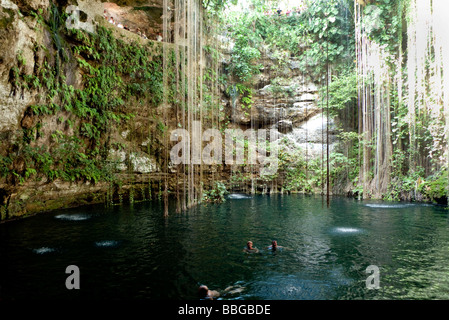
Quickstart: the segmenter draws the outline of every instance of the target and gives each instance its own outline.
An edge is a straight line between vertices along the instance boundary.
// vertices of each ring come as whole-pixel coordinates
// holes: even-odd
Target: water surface
[[[0,225],[0,299],[196,299],[196,289],[202,283],[213,289],[222,290],[230,286],[237,291],[222,294],[222,299],[273,299],[277,300],[304,299],[449,299],[449,224],[446,207],[408,203],[388,203],[340,198],[332,199],[329,209],[321,198],[297,195],[253,196],[234,195],[221,205],[202,205],[178,215],[171,206],[169,218],[164,218],[162,203],[150,202],[108,208],[97,206],[58,211]],[[71,264],[80,268],[80,290],[69,290],[65,287],[66,269]],[[380,286],[378,290],[366,288],[366,268],[371,265],[379,266],[380,273]],[[247,254],[242,250],[249,239],[261,251],[257,254]],[[266,249],[274,238],[283,249],[275,252]]]

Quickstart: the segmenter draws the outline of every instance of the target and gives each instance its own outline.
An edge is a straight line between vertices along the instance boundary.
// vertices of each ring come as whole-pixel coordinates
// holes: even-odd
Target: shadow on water
[[[372,299],[449,298],[447,288],[449,265],[449,241],[447,212],[445,207],[407,203],[364,202],[346,198],[333,198],[328,209],[320,197],[296,195],[253,196],[233,194],[222,204],[203,204],[179,215],[175,213],[175,203],[170,204],[170,216],[163,218],[163,203],[149,202],[108,208],[97,206],[58,211],[0,225],[0,297],[6,299],[52,298],[59,299],[197,299],[197,287],[205,283],[209,288],[222,291],[221,299],[266,299],[287,300],[310,299]],[[68,265],[77,265],[80,270],[81,290],[66,290],[65,283],[67,276],[65,270]],[[366,289],[366,268],[371,265],[379,266],[381,283],[380,290]],[[260,252],[250,255],[242,251],[249,239]],[[274,239],[282,248],[274,252],[267,248]]]

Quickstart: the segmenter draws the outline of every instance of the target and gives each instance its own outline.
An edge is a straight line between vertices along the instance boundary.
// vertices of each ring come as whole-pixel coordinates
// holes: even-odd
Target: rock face
[[[27,158],[20,155],[26,135],[32,137],[27,145],[33,148],[48,147],[59,135],[74,136],[74,126],[79,125],[79,120],[73,119],[70,127],[65,121],[71,117],[64,111],[47,114],[36,114],[31,107],[44,105],[47,93],[41,88],[31,86],[24,80],[37,78],[38,73],[46,62],[53,68],[57,54],[52,33],[48,24],[53,4],[48,0],[0,0],[0,7],[0,148],[0,221],[33,214],[43,211],[92,203],[104,202],[112,184],[105,182],[73,182],[58,178],[50,180],[41,176],[37,179],[20,180],[10,172],[22,177],[33,174]],[[117,127],[109,130],[112,143],[107,160],[121,173],[121,190],[113,192],[132,192],[133,186],[148,185],[150,179],[158,179],[148,176],[160,173],[160,166],[154,155],[150,155],[151,144],[148,135],[148,114],[136,118],[132,127],[133,131],[129,134],[129,129]],[[74,1],[58,1],[59,11],[74,7],[80,11],[80,17],[87,16],[94,25],[106,24],[117,38],[123,38],[127,35],[132,41],[143,42],[142,38],[134,33],[113,27],[106,23],[103,14],[105,9],[116,15],[117,20],[123,19],[133,27],[139,27],[149,35],[155,34],[161,30],[162,1],[126,1],[104,2],[97,0],[84,0]],[[78,90],[83,88],[82,72],[74,58],[61,65],[61,73],[65,78],[66,84]],[[127,104],[132,109],[132,102]]]
[[[267,127],[282,121],[289,121],[296,126],[322,111],[317,105],[318,93],[318,89],[312,82],[304,83],[305,79],[301,76],[295,76],[293,72],[281,80],[288,83],[288,85],[277,85],[269,84],[270,77],[263,78],[258,85],[262,86],[261,90],[257,88],[253,94],[253,104],[250,110],[241,107],[238,103],[232,111],[232,118],[235,123],[247,126],[251,125],[251,122],[256,123],[258,127]]]
[[[2,0],[0,6],[0,49],[0,90],[0,111],[2,116],[0,118],[0,132],[6,132],[20,129],[20,121],[27,106],[36,102],[36,97],[31,93],[27,92],[23,92],[18,88],[13,88],[9,82],[12,76],[12,69],[17,63],[18,59],[22,61],[21,65],[22,72],[27,75],[33,74],[34,68],[42,60],[42,56],[38,55],[35,49],[38,45],[46,41],[45,36],[42,32],[35,29],[37,23],[36,19],[24,15],[30,8],[35,9],[45,9],[48,5],[48,1],[18,1],[18,5],[9,0]]]
[[[284,133],[292,130],[292,128],[297,127],[322,111],[318,106],[318,85],[298,68],[299,63],[293,58],[281,65],[278,64],[277,59],[268,53],[262,61],[263,66],[260,74],[253,80],[254,84],[252,96],[253,105],[250,109],[246,108],[242,102],[242,97],[237,97],[236,103],[230,104],[232,107],[231,117],[234,122],[243,126],[252,126],[258,128],[269,128],[273,127],[278,128]]]
[[[132,30],[137,30],[138,27],[149,39],[156,40],[159,33],[162,33],[162,28],[163,20],[162,22],[163,9],[161,1],[118,1],[114,2],[104,2],[104,8],[108,17],[113,17],[115,21],[127,26]]]
[[[308,159],[320,157],[323,152],[326,152],[327,142],[327,131],[329,131],[329,148],[331,153],[333,151],[338,141],[336,136],[337,132],[334,120],[330,120],[328,124],[326,117],[323,113],[319,113],[303,123],[284,136],[289,140],[289,145],[295,148],[300,148],[307,157]]]
[[[298,62],[293,59],[289,61],[280,72],[271,72],[275,63],[275,59],[266,58],[263,62],[264,66],[261,73],[257,77],[252,96],[253,104],[250,109],[244,107],[240,99],[236,99],[236,104],[228,103],[231,107],[230,117],[237,125],[245,127],[275,129],[279,131],[279,138],[287,138],[287,148],[307,150],[307,158],[319,157],[326,147],[327,119],[322,117],[322,109],[317,105],[320,99],[317,85],[312,80],[299,71]],[[329,138],[330,150],[333,150],[337,142],[336,133],[336,125],[331,118],[329,124]]]
[[[280,133],[288,133],[292,131],[293,129],[293,124],[291,120],[281,120],[277,123],[276,128]]]

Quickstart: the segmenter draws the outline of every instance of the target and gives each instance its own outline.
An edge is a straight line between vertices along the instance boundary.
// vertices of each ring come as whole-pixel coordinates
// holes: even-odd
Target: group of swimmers
[[[217,298],[220,296],[220,292],[216,290],[211,290],[205,285],[201,285],[198,289],[198,294],[200,299],[208,300],[212,300]],[[244,287],[238,286],[231,286],[222,291],[224,293],[229,294],[233,294],[238,293],[244,290]],[[242,250],[247,253],[259,253],[259,249],[253,246],[253,242],[248,240],[246,247]],[[284,247],[278,245],[276,240],[273,240],[270,246],[269,245],[266,249],[273,251],[273,252],[279,249]]]
[[[253,243],[252,241],[248,241],[246,246],[243,250],[244,252],[251,253],[258,253],[259,251],[259,249],[255,247],[253,247]],[[268,250],[275,251],[280,248],[284,248],[282,246],[278,246],[277,241],[275,240],[273,240],[271,245],[267,247]]]

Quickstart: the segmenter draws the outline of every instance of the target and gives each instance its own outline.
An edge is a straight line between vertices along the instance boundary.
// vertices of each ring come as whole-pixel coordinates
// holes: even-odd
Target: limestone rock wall
[[[262,62],[263,66],[260,74],[255,78],[252,97],[253,105],[248,109],[244,105],[240,96],[232,104],[232,96],[229,100],[228,105],[230,117],[236,125],[246,128],[255,128],[278,129],[280,138],[286,138],[288,142],[288,148],[307,150],[308,157],[319,157],[326,143],[327,125],[327,119],[319,105],[319,83],[299,70],[297,61],[293,57],[281,67],[277,66],[278,61],[267,54]],[[337,125],[334,119],[330,119],[329,123],[330,145],[331,151],[335,148],[337,141]]]
[[[0,0],[0,132],[1,142],[0,155],[3,169],[26,176],[27,164],[18,142],[24,140],[24,135],[32,133],[33,138],[28,146],[37,148],[51,145],[56,132],[69,136],[73,135],[75,128],[80,124],[80,120],[71,118],[64,109],[54,114],[34,114],[30,107],[45,103],[46,92],[42,89],[37,89],[25,84],[24,79],[37,75],[44,63],[54,67],[57,51],[48,24],[42,20],[48,21],[52,4],[49,0]],[[13,174],[5,175],[2,171],[0,178],[0,222],[54,209],[108,201],[108,197],[115,193],[126,194],[147,184],[159,174],[161,165],[149,150],[154,149],[155,141],[149,141],[149,132],[156,127],[154,120],[157,116],[157,109],[154,115],[147,114],[131,101],[126,103],[131,111],[137,110],[136,117],[131,125],[113,127],[109,131],[110,146],[121,146],[121,148],[113,147],[109,150],[108,161],[116,164],[116,169],[121,173],[121,189],[111,190],[111,184],[104,182],[95,183],[83,181],[72,182],[59,179],[50,180],[45,177],[23,180]],[[94,26],[101,25],[111,30],[116,38],[146,44],[152,40],[145,40],[134,32],[117,28],[107,23],[103,15],[105,9],[116,15],[117,20],[124,19],[134,27],[147,27],[148,34],[159,32],[161,25],[162,1],[120,1],[108,2],[93,0],[68,1],[57,1],[60,11],[73,6],[88,17]],[[76,89],[83,89],[82,71],[72,56],[61,65],[61,74],[66,78],[66,84]],[[138,193],[143,197],[149,197],[149,189]],[[67,119],[72,120],[72,126],[67,126]],[[40,125],[38,135],[35,130],[38,123]],[[12,163],[5,162],[8,157],[13,159]]]
[[[45,34],[40,30],[36,28],[37,20],[30,16],[26,16],[27,10],[32,9],[37,10],[39,9],[46,10],[49,4],[48,1],[17,1],[17,4],[9,0],[2,0],[0,8],[0,111],[2,116],[0,118],[0,133],[10,132],[20,129],[20,122],[28,105],[36,102],[37,98],[32,92],[19,92],[15,94],[9,80],[12,77],[11,70],[17,63],[18,58],[23,61],[22,72],[28,75],[33,74],[35,68],[42,60],[42,56],[36,53],[36,48],[40,43],[44,43],[48,41]]]

